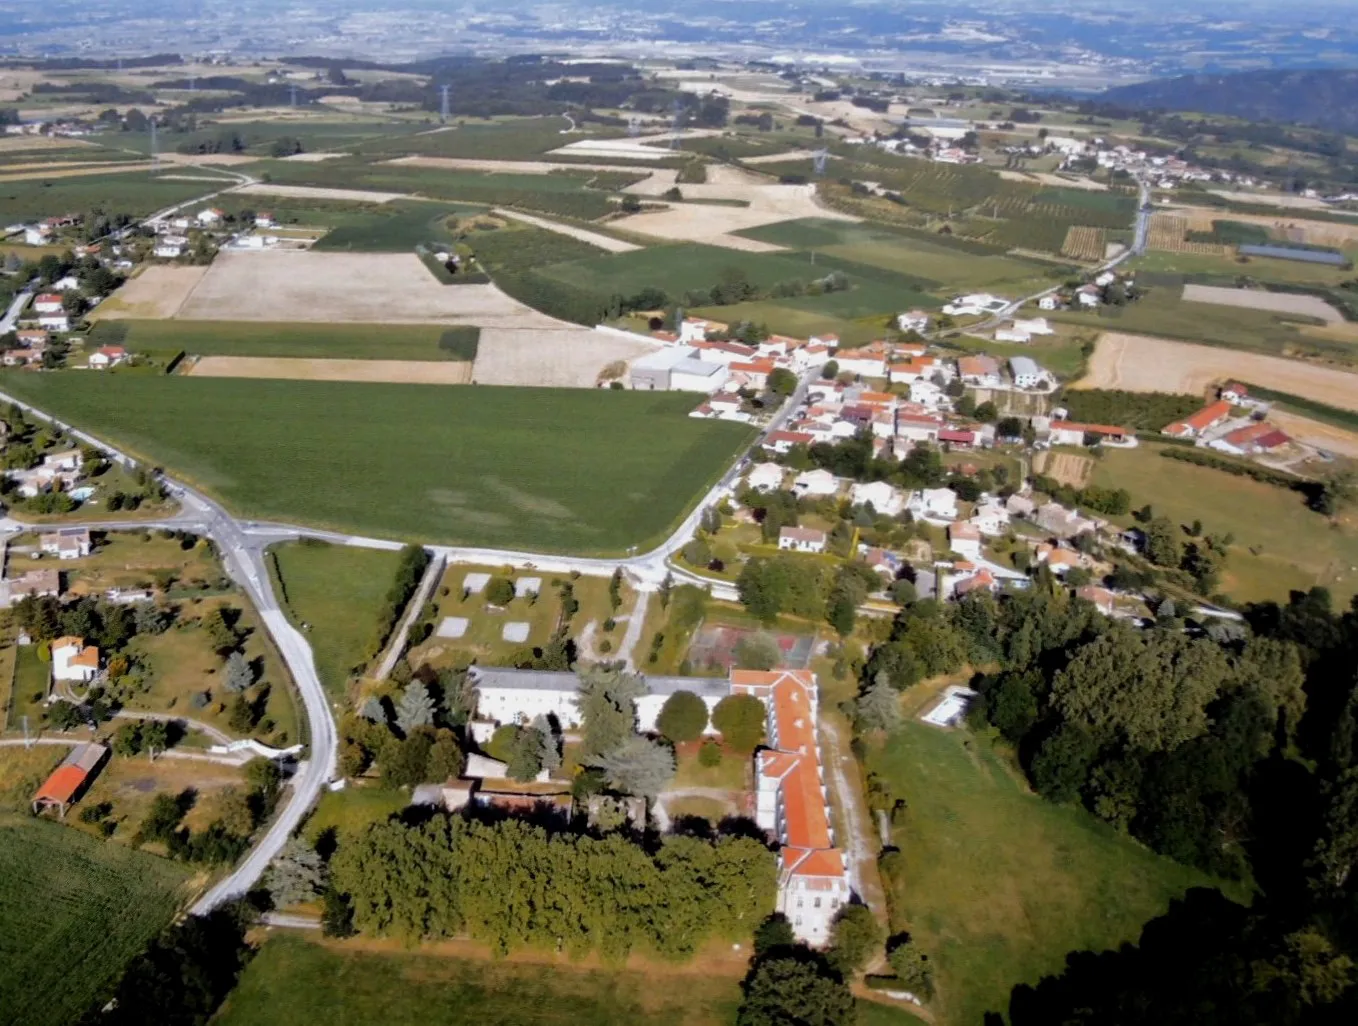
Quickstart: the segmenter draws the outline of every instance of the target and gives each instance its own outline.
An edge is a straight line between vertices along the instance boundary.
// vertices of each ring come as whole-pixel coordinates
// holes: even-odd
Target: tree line
[[[363,932],[413,941],[466,935],[504,953],[527,947],[563,951],[578,958],[594,951],[613,961],[635,951],[670,958],[687,958],[711,939],[738,941],[747,937],[772,906],[776,883],[773,856],[763,844],[741,836],[710,841],[688,836],[669,836],[650,849],[618,833],[600,837],[554,832],[520,819],[485,822],[438,814],[420,825],[393,821],[372,826],[340,846],[330,862],[334,884],[352,905],[354,926]]]

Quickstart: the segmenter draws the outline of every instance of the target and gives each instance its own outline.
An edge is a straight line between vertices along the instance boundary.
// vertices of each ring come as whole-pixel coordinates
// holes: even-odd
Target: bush
[[[505,577],[496,577],[487,583],[485,590],[485,596],[488,603],[494,606],[501,607],[508,605],[513,599],[515,595],[515,588],[513,582]]]
[[[698,753],[698,761],[701,766],[708,768],[714,768],[720,765],[723,759],[723,755],[720,746],[712,740],[707,740],[700,747]]]

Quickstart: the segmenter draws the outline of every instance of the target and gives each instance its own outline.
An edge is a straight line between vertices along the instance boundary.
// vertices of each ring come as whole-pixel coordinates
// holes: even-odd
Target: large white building
[[[711,711],[721,699],[733,694],[749,694],[767,706],[767,747],[756,753],[756,823],[780,844],[776,911],[786,914],[798,939],[815,946],[829,942],[832,924],[840,909],[853,899],[847,858],[835,845],[817,733],[818,692],[815,674],[802,670],[758,671],[733,670],[729,680],[708,678],[644,677],[649,692],[637,700],[637,728],[650,732],[667,697],[682,689],[698,695]],[[531,722],[537,715],[554,716],[564,728],[581,724],[577,700],[579,679],[575,673],[471,667],[468,680],[477,688],[477,718],[502,723]]]

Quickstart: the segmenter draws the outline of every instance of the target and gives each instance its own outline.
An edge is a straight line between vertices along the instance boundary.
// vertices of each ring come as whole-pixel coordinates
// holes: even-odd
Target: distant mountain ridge
[[[1339,132],[1358,132],[1358,70],[1338,69],[1307,69],[1303,70],[1263,70],[1224,74],[1193,74],[1112,88],[1099,95],[1099,101],[1132,108],[1198,112],[1261,121],[1289,122]]]

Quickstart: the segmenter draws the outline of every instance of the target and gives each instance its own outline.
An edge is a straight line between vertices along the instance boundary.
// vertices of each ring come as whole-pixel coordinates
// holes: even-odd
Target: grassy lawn
[[[14,677],[16,668],[17,656],[17,646],[8,642],[0,650],[0,733],[7,729],[13,692]]]
[[[0,1004],[4,1021],[27,1026],[62,1026],[77,1019],[151,937],[170,921],[178,903],[177,888],[185,878],[179,866],[118,845],[104,844],[84,834],[49,821],[11,818],[0,820],[0,860],[6,868],[0,888]]]
[[[1160,447],[1144,443],[1136,449],[1108,451],[1096,465],[1092,480],[1095,485],[1127,488],[1134,508],[1150,502],[1156,512],[1185,525],[1200,518],[1207,532],[1236,535],[1221,580],[1221,590],[1242,601],[1273,599],[1286,601],[1288,591],[1318,584],[1331,588],[1337,604],[1345,604],[1358,590],[1358,576],[1351,568],[1358,564],[1358,534],[1351,523],[1334,528],[1327,519],[1307,509],[1298,493],[1159,456]]]
[[[697,757],[697,751],[702,742],[681,744],[677,752],[677,768],[672,787],[677,788],[702,787],[736,791],[748,789],[751,785],[752,760],[727,749],[723,749],[722,760],[717,766],[709,767],[701,765]]]
[[[277,545],[271,549],[281,584],[282,604],[292,620],[307,635],[321,680],[334,698],[342,697],[352,670],[367,660],[384,597],[394,582],[399,555],[390,551],[323,544],[295,542]]]
[[[78,811],[104,803],[112,806],[108,819],[117,825],[111,839],[118,844],[130,844],[158,793],[180,794],[186,790],[193,791],[194,801],[183,821],[183,825],[194,831],[205,830],[219,815],[219,801],[224,791],[243,785],[244,778],[241,770],[232,766],[163,758],[152,761],[144,756],[126,758],[115,755],[103,769],[67,821],[68,828],[97,836],[99,827],[79,821]],[[164,847],[158,843],[149,843],[144,850],[164,854]]]
[[[1054,806],[1029,793],[1007,758],[985,741],[964,732],[943,731],[912,720],[885,743],[868,751],[867,768],[885,778],[909,807],[893,838],[905,856],[904,878],[894,882],[892,928],[911,932],[935,960],[939,994],[931,1009],[941,1024],[978,1024],[986,1011],[1007,1011],[1011,987],[1061,970],[1068,950],[1103,950],[1137,938],[1143,924],[1189,887],[1211,883],[1201,874],[1157,856],[1078,809]]]
[[[34,645],[16,647],[14,678],[6,729],[13,731],[22,731],[24,718],[28,716],[28,729],[33,732],[40,730],[46,719],[46,708],[43,701],[50,685],[50,663],[41,660]]]
[[[604,968],[560,962],[538,963],[518,959],[492,960],[388,949],[367,951],[352,945],[324,944],[289,932],[269,938],[214,1021],[219,1026],[288,1026],[317,1020],[335,1026],[358,1026],[417,1021],[426,1026],[626,1026],[644,1022],[694,1026],[724,1026],[734,1021],[740,999],[738,963],[717,973],[699,961],[680,967],[632,962],[626,968]],[[864,1009],[861,1026],[907,1026],[918,1021],[906,1014],[860,1001]]]
[[[119,323],[128,325],[127,346],[133,350],[182,350],[190,354],[253,357],[410,360],[421,361],[451,359],[451,354],[437,345],[445,328],[434,325],[409,325],[311,324],[129,320]]]
[[[313,844],[323,835],[331,831],[340,837],[360,831],[370,824],[383,821],[407,806],[408,798],[404,791],[352,784],[340,791],[324,791],[314,811],[303,826],[303,835]]]
[[[79,595],[95,594],[113,587],[150,587],[160,579],[180,588],[200,588],[221,582],[223,574],[206,543],[199,543],[185,550],[180,541],[149,531],[133,531],[109,532],[88,556],[56,564],[64,575],[66,590]],[[55,567],[52,558],[36,558],[15,551],[14,545],[36,544],[35,535],[20,536],[12,545],[8,559],[12,576],[29,570]]]
[[[30,402],[187,477],[244,515],[317,524],[363,533],[466,544],[596,553],[654,544],[752,435],[748,426],[688,418],[694,397],[685,394],[481,387],[449,390],[438,386],[16,373],[3,376],[4,385]]]
[[[481,207],[407,201],[399,201],[374,207],[347,216],[312,248],[321,251],[351,251],[362,252],[407,251],[420,243],[453,242],[454,236],[448,229],[448,219],[479,212]]]
[[[448,567],[432,598],[430,612],[436,633],[445,618],[461,618],[469,621],[462,638],[441,637],[435,633],[407,655],[412,666],[428,663],[438,667],[467,665],[473,661],[485,665],[513,665],[526,648],[545,646],[556,630],[562,613],[562,600],[557,582],[570,582],[578,607],[568,626],[567,635],[578,638],[591,622],[595,623],[593,639],[595,645],[607,637],[616,647],[626,630],[621,620],[611,633],[603,631],[602,624],[611,614],[607,577],[582,576],[571,581],[568,576],[534,571],[514,571],[490,565],[455,564]],[[541,586],[536,600],[518,596],[500,610],[489,605],[484,594],[466,594],[465,577],[480,573],[516,580],[538,577]],[[528,623],[528,639],[520,643],[503,639],[504,626],[510,623]],[[618,617],[626,616],[635,600],[635,592],[624,582]]]

